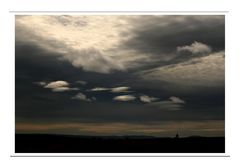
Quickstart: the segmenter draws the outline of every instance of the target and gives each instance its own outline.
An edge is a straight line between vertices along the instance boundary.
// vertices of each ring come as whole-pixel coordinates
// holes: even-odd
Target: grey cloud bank
[[[106,126],[98,134],[104,134],[108,127],[118,128],[123,135],[128,130],[141,127],[142,133],[160,136],[165,135],[170,136],[175,133],[179,123],[185,123],[183,134],[190,135],[191,130],[195,130],[201,135],[224,135],[225,105],[225,19],[223,15],[145,15],[68,15],[29,15],[25,16],[16,16],[15,66],[16,96],[16,127],[22,131],[32,125],[35,132],[39,122],[43,129],[48,126],[52,128],[50,132],[54,130],[54,123],[59,124],[56,129],[62,129],[64,124],[78,133],[94,134],[94,129],[101,124]],[[85,131],[75,131],[81,128]],[[75,126],[71,123],[80,123]],[[207,133],[202,129],[208,129]],[[130,128],[125,128],[124,124]]]

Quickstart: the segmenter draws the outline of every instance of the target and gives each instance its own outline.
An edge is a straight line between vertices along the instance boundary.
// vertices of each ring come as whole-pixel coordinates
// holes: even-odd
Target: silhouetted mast
[[[178,131],[175,137],[175,138],[179,138],[179,136]]]

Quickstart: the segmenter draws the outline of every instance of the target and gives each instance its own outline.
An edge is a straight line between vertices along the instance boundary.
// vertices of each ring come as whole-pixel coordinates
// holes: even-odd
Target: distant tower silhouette
[[[179,136],[178,131],[175,137],[175,138],[179,138]]]

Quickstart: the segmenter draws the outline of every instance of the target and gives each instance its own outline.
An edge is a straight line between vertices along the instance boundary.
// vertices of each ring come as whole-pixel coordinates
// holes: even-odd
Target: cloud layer
[[[57,52],[61,57],[60,59],[70,62],[73,66],[87,71],[107,74],[116,71],[126,71],[130,69],[134,69],[148,65],[154,66],[156,63],[168,61],[174,59],[176,54],[173,52],[177,47],[178,52],[183,51],[187,51],[194,54],[205,53],[209,53],[213,50],[217,50],[224,47],[224,16],[116,16],[76,16],[39,16],[16,16],[16,41],[19,43],[31,43],[51,52]]]
[[[68,87],[69,85],[69,83],[65,81],[54,81],[52,82],[51,82],[44,86],[44,88],[51,88],[52,89],[62,87]]]
[[[70,85],[67,81],[63,81],[60,80],[58,81],[49,82],[49,83],[43,81],[39,82],[33,82],[39,85],[44,87],[45,88],[51,89],[54,92],[62,92],[75,90],[79,90],[79,88],[72,88],[68,86]]]
[[[177,103],[184,104],[185,102],[185,101],[177,97],[173,96],[172,96],[169,98],[172,102]]]
[[[188,46],[189,45],[185,46],[177,47],[177,52],[187,51],[193,54],[207,54],[211,52],[212,51],[211,47],[210,47],[207,45],[200,42],[196,42],[195,40],[195,42]]]
[[[125,27],[125,21],[118,16],[48,16],[16,16],[16,28],[19,33],[17,34],[16,39],[18,41],[26,40],[31,43],[35,43],[41,47],[50,51],[56,51],[63,55],[62,59],[70,62],[74,67],[82,68],[87,71],[91,71],[101,73],[109,73],[113,70],[125,70],[122,64],[112,58],[115,54],[108,50],[118,43],[121,31],[118,29]]]
[[[190,60],[170,65],[163,66],[156,68],[150,70],[144,71],[140,74],[142,78],[150,81],[167,81],[167,82],[184,86],[197,86],[216,87],[220,87],[224,86],[225,75],[225,56],[224,51],[219,51],[221,52],[212,53],[203,57],[195,58],[190,59]]]
[[[136,99],[136,97],[132,95],[120,95],[122,96],[117,96],[112,99],[116,101],[121,101],[125,102],[128,101],[132,101]]]
[[[130,87],[114,87],[116,88],[111,88],[111,92],[115,93],[128,92],[129,92]]]
[[[149,103],[155,101],[157,101],[159,98],[147,96],[148,95],[142,95],[141,97],[140,95],[140,100],[145,103]]]
[[[224,136],[224,122],[216,120],[206,121],[201,121],[194,122],[190,121],[184,121],[178,122],[168,121],[160,123],[145,124],[141,124],[137,123],[136,124],[122,123],[83,123],[79,122],[57,123],[48,124],[42,123],[18,123],[16,126],[16,132],[32,133],[30,132],[39,133],[55,133],[74,134],[95,135],[122,135],[123,133],[127,133],[127,135],[142,135],[143,133],[146,135],[157,136],[161,135],[162,136],[168,136],[173,137],[178,129],[182,130],[180,133],[181,136],[196,135],[200,134],[206,136]]]
[[[108,88],[104,87],[96,87],[89,90],[90,91],[96,92],[103,91],[109,91],[113,93],[120,93],[133,92],[129,90],[131,88],[126,86],[121,86],[119,87]]]
[[[77,99],[78,100],[90,102],[96,100],[96,98],[95,97],[89,98],[85,95],[82,93],[78,93],[78,94],[72,97],[72,99]]]
[[[32,125],[31,129],[54,133],[58,132],[87,133],[91,134],[100,133],[138,133],[160,135],[172,135],[184,120],[186,135],[190,134],[195,128],[205,135],[218,134],[217,125],[210,124],[218,120],[224,123],[225,115],[225,84],[224,67],[225,57],[225,20],[223,15],[181,15],[177,16],[163,15],[111,15],[76,15],[72,16],[62,15],[38,15],[16,16],[15,66],[16,123],[21,123],[18,128],[22,131]],[[206,121],[203,125],[199,122]],[[24,125],[29,122],[34,124]],[[223,128],[220,133],[224,133]],[[170,129],[173,125],[177,126]],[[167,129],[163,129],[166,125]]]
[[[183,110],[184,105],[183,104],[187,103],[183,100],[175,96],[170,96],[168,100],[165,100],[153,102],[148,104],[148,106],[151,106],[158,109],[160,111],[167,111],[169,112],[174,111],[178,111]]]

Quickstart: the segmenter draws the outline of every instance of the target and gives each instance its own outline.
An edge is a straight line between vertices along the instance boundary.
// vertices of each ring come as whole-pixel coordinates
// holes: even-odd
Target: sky
[[[111,135],[139,135],[162,136],[174,136],[177,132],[182,136],[224,136],[225,108],[225,19],[223,15],[81,15],[15,15],[15,111],[16,133],[40,133],[59,134],[92,135],[102,136]]]

